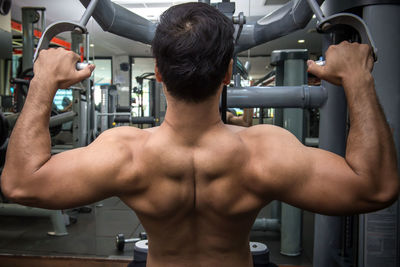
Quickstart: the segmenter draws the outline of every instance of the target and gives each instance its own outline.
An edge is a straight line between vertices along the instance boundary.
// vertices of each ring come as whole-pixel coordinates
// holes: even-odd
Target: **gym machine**
[[[118,124],[124,123],[135,124],[142,126],[144,124],[148,124],[152,126],[159,126],[164,119],[166,108],[166,100],[163,92],[162,85],[150,77],[154,75],[154,73],[145,73],[135,78],[139,84],[139,88],[134,89],[141,99],[143,99],[143,84],[145,80],[149,82],[149,97],[150,103],[149,107],[150,111],[150,116],[144,116],[143,102],[139,103],[139,116],[136,117],[132,116],[131,107],[118,106],[117,101],[116,85],[104,86],[101,87],[101,113],[96,115],[100,117],[101,131],[102,132]]]
[[[28,79],[30,80],[33,76],[33,68],[32,59],[35,46],[35,38],[34,34],[35,24],[39,23],[42,30],[45,28],[45,8],[41,7],[25,7],[21,9],[22,11],[23,47],[22,62],[22,66],[20,66],[20,70],[17,74],[17,78],[22,79]],[[23,83],[18,82],[18,80],[14,80],[16,85],[14,95],[15,109],[16,113],[21,111],[26,97],[27,91],[27,85]]]
[[[22,11],[23,45],[22,65],[20,67],[20,72],[16,78],[11,79],[11,83],[16,85],[14,93],[14,110],[18,113],[6,115],[0,112],[1,121],[0,156],[0,167],[1,171],[4,164],[6,151],[8,143],[9,136],[23,106],[29,85],[29,80],[33,75],[33,65],[32,60],[35,43],[34,30],[35,23],[40,23],[40,28],[43,30],[45,26],[45,8],[41,7],[24,7]],[[0,205],[0,215],[17,216],[30,216],[49,217],[53,226],[53,230],[48,232],[49,235],[58,236],[68,235],[65,224],[67,219],[63,213],[59,210],[50,210],[28,207],[17,204],[2,202]],[[65,122],[70,121],[77,115],[73,112],[68,112],[59,115],[52,111],[53,115],[50,119],[50,132],[56,133],[58,128]]]
[[[288,34],[294,31],[306,27],[314,12],[318,20],[317,30],[324,34],[324,52],[329,45],[345,40],[351,40],[369,44],[373,49],[375,60],[377,60],[378,51],[372,38],[376,40],[380,49],[379,59],[373,73],[377,87],[377,92],[390,124],[396,134],[400,125],[399,94],[398,89],[400,85],[398,60],[400,59],[399,50],[393,45],[399,42],[399,18],[400,6],[397,0],[380,1],[368,0],[336,1],[294,0],[287,3],[280,8],[255,22],[245,23],[245,18],[240,16],[234,18],[237,35],[235,54]],[[332,217],[316,215],[314,251],[314,267],[325,266],[400,266],[400,231],[398,231],[400,208],[398,202],[390,208],[371,214],[361,216],[359,224],[360,238],[348,234],[357,232],[351,226],[357,224],[353,218]],[[344,156],[345,150],[346,124],[347,109],[343,90],[324,81],[320,87],[305,86],[283,86],[272,88],[254,88],[250,87],[228,88],[226,96],[226,107],[263,107],[298,108],[319,107],[321,112],[319,147]],[[150,44],[155,32],[155,24],[108,0],[80,0],[87,9],[85,13],[88,16],[92,15],[104,30],[146,44]],[[82,29],[82,25],[74,23],[65,28],[56,23],[53,27],[60,26],[58,32],[69,30]],[[395,134],[395,140],[398,154],[400,150],[399,135]],[[325,12],[330,17],[325,17],[319,6],[325,1]],[[221,8],[230,8],[229,1],[223,1]],[[373,19],[379,14],[383,22]],[[355,14],[338,12],[349,11],[357,13]],[[364,16],[364,21],[358,16]],[[266,101],[261,103],[260,98]],[[55,36],[50,34],[48,38]],[[391,82],[387,81],[390,76]]]
[[[314,252],[314,266],[347,266],[370,267],[380,266],[395,267],[400,266],[400,206],[398,201],[390,207],[370,214],[341,217],[316,215],[315,219]],[[378,60],[375,65],[372,73],[375,80],[376,90],[378,97],[390,126],[393,130],[398,162],[400,164],[400,137],[399,133],[400,121],[400,89],[399,69],[400,52],[397,46],[400,40],[400,1],[371,1],[353,0],[351,1],[325,1],[324,13],[337,20],[339,12],[351,12],[361,17],[370,30],[366,32],[375,40],[376,44],[374,51],[376,56],[378,46],[379,50]],[[322,86],[327,90],[329,97],[327,102],[320,110],[320,128],[319,147],[343,156],[345,152],[347,129],[347,111],[346,100],[343,88],[322,81]],[[323,39],[323,47],[324,53],[329,45],[339,43],[344,40],[357,41],[363,40],[363,34],[355,27],[351,29],[342,27],[329,35],[325,35]],[[317,11],[317,16],[320,26],[324,22],[323,12]]]
[[[90,80],[87,80],[70,87],[73,91],[72,110],[68,112],[59,114],[54,114],[50,119],[50,132],[54,129],[59,129],[63,123],[72,121],[73,127],[72,126],[73,146],[52,146],[52,153],[58,153],[70,149],[85,146],[95,139],[94,124],[94,100]],[[44,8],[22,8],[23,15],[24,43],[22,71],[24,79],[27,74],[32,76],[33,64],[40,50],[49,47],[51,38],[46,40],[47,32],[54,30],[50,25],[46,30],[40,40],[35,54],[33,54],[34,48],[33,24],[41,20],[41,28],[44,29]],[[50,217],[53,224],[54,230],[47,233],[50,235],[62,236],[68,234],[65,226],[69,219],[68,215],[64,214],[59,210],[50,210],[33,208],[11,203],[0,203],[0,215],[27,216],[43,216]],[[89,34],[81,28],[72,32],[71,37],[72,41],[71,50],[79,54],[81,42],[83,42],[82,33],[85,33],[85,58],[89,59]],[[4,165],[4,156],[8,141],[8,136],[14,126],[19,114],[19,113],[4,117],[2,125],[2,135],[7,133],[6,139],[1,143],[2,163]],[[13,78],[11,83],[18,84],[20,89],[16,91],[17,112],[21,110],[24,102],[24,95],[26,96],[29,81],[21,78]],[[83,63],[77,63],[81,69],[87,65]],[[82,21],[90,19],[84,15]],[[42,11],[40,18],[37,11]],[[65,22],[62,26],[65,27]]]
[[[149,124],[153,126],[157,125],[158,121],[157,117],[152,116],[146,117],[142,116],[138,117],[132,117],[131,106],[119,106],[117,103],[118,96],[117,91],[117,87],[114,85],[102,85],[101,88],[101,112],[96,115],[100,118],[100,133],[108,129],[113,127],[117,124],[126,123],[143,125],[144,124]]]

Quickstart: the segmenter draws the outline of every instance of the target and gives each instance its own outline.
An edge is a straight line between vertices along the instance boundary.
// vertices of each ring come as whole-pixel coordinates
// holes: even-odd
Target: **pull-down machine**
[[[400,43],[400,0],[388,0],[384,1],[368,0],[335,1],[331,0],[294,0],[287,3],[277,10],[254,22],[246,23],[243,15],[233,18],[238,38],[236,43],[235,54],[275,39],[305,27],[314,13],[318,20],[317,31],[324,33],[324,53],[330,44],[336,44],[345,40],[363,42],[372,46],[376,61],[379,46],[379,60],[375,66],[373,74],[376,82],[377,92],[390,125],[394,131],[397,151],[400,151],[399,129],[400,125],[400,89],[399,66],[400,53],[394,44]],[[313,265],[317,267],[344,266],[400,266],[400,217],[400,208],[398,202],[391,207],[382,211],[362,216],[358,228],[356,216],[348,217],[333,217],[316,215]],[[347,107],[343,88],[335,86],[324,81],[321,87],[299,86],[229,88],[227,92],[227,107],[295,107],[300,108],[319,107],[321,116],[320,125],[320,147],[343,156],[345,151]],[[80,23],[72,22],[58,22],[51,25],[44,35],[38,50],[46,47],[45,43],[57,34],[66,31],[80,31],[84,32],[88,17],[93,16],[103,30],[139,42],[151,44],[157,25],[108,0],[79,0],[87,9]],[[330,16],[325,17],[319,6],[325,1],[325,13]],[[229,0],[222,3],[229,9]],[[210,0],[204,0],[200,2],[210,3]],[[359,228],[359,239],[356,233]],[[377,41],[377,47],[372,37]]]

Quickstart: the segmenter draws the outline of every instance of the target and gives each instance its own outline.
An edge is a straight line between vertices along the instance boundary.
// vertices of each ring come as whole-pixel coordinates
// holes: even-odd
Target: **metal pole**
[[[40,17],[41,23],[41,29],[42,33],[45,31],[46,27],[46,19],[45,12],[45,8],[41,9],[43,10],[39,10],[41,11]]]
[[[34,25],[39,19],[39,14],[35,8],[27,7],[22,7],[22,17],[23,39],[23,50],[22,61],[23,65],[22,72],[33,67],[33,62],[32,62],[34,51],[35,44],[34,41],[35,37],[34,34]]]
[[[101,88],[101,113],[106,114],[104,113],[108,113],[108,106],[109,106],[108,102],[109,98],[108,89],[106,86],[103,88]],[[108,116],[104,116],[102,117],[101,118],[101,132],[103,132],[109,128],[108,121]]]
[[[278,59],[274,60],[274,57],[271,62],[271,65],[275,66],[275,85],[278,86],[283,86],[284,73],[284,69],[283,64],[277,64],[280,60]],[[283,127],[283,108],[275,108],[274,116],[273,120],[273,124],[280,127]],[[274,209],[281,208],[281,203],[278,201],[276,201],[273,207]]]
[[[259,124],[263,124],[265,122],[263,121],[264,115],[264,108],[259,108]]]
[[[281,254],[289,256],[296,256],[301,254],[302,220],[302,210],[285,203],[282,203],[281,226]],[[283,64],[283,86],[293,86],[305,84],[307,79],[306,68],[306,61],[308,58],[308,50],[287,50],[285,51],[273,51],[279,59],[283,61],[279,64]],[[304,109],[285,108],[283,112],[283,123],[285,128],[291,132],[298,138],[300,142],[304,143],[304,132],[305,128],[304,117]]]
[[[23,43],[22,66],[22,71],[20,74],[25,72],[27,74],[32,74],[33,70],[28,72],[26,71],[33,68],[33,64],[32,60],[34,52],[35,43],[34,42],[35,37],[34,34],[34,25],[39,19],[39,14],[36,10],[36,8],[28,7],[24,7],[20,10],[22,10],[22,17]],[[16,111],[19,112],[22,110],[24,103],[25,99],[22,93],[22,85],[20,85],[18,90],[16,90]]]
[[[287,86],[265,87],[247,87],[235,88],[231,87],[227,90],[228,94],[227,103],[227,107],[244,108],[262,107],[267,108],[289,107],[292,108],[308,108],[312,107],[316,108],[322,106],[325,102],[328,96],[327,91],[322,86],[315,86],[302,85],[298,86]]]
[[[155,80],[151,80],[149,83],[149,107],[150,113],[149,111],[149,116],[155,117],[155,92],[156,82]]]
[[[379,50],[379,58],[374,67],[373,74],[375,81],[377,95],[382,106],[389,125],[392,129],[397,153],[398,166],[400,166],[400,74],[400,51],[398,48],[400,41],[400,5],[398,0],[396,4],[386,4],[368,5],[363,8],[363,17],[369,28]],[[372,267],[376,266],[395,267],[400,266],[400,207],[399,200],[391,206],[382,210],[360,216],[360,247],[359,267]],[[383,244],[378,247],[377,244]]]
[[[317,138],[313,138],[307,137],[309,138],[305,138],[305,145],[313,147],[319,147],[319,139]]]
[[[82,145],[81,134],[83,130],[82,128],[81,119],[82,114],[81,105],[81,92],[78,90],[73,90],[72,111],[78,114],[74,117],[73,122],[73,145],[75,148],[83,146]],[[79,53],[80,44],[82,43],[83,39],[82,34],[75,32],[71,32],[71,51],[76,52],[74,53]]]
[[[307,0],[308,3],[310,7],[314,13],[316,17],[319,22],[323,20],[324,19],[324,15],[318,3],[314,0]]]
[[[93,12],[97,5],[98,0],[91,0],[82,17],[80,21],[80,24],[84,26],[86,26],[87,23],[91,16],[92,16]]]
[[[347,131],[346,127],[347,113],[347,104],[343,88],[331,84],[322,80],[322,86],[326,88],[329,97],[326,103],[320,110],[319,145],[320,148],[337,154],[341,156],[345,156],[346,139]],[[337,254],[341,246],[342,220],[341,217],[319,215],[315,214],[314,246],[314,251],[313,266],[318,267],[337,267],[333,255]],[[333,43],[331,39],[328,35],[323,35],[323,52],[325,53],[329,45]]]
[[[252,231],[280,231],[281,225],[280,220],[278,219],[261,218],[257,218],[254,223],[252,227]]]
[[[61,114],[50,117],[49,127],[53,127],[55,126],[62,125],[62,124],[73,120],[76,115],[76,113],[72,111],[68,111],[70,112],[61,113]]]
[[[86,132],[87,130],[86,145],[87,145],[91,142],[92,130],[90,126],[91,124],[91,89],[92,91],[90,77],[86,79],[86,103],[87,107],[86,120]],[[85,38],[85,57],[87,62],[89,62],[90,53],[90,37],[89,33],[86,33]]]
[[[280,222],[281,218],[281,202],[276,200],[275,200],[270,203],[271,212],[270,217],[273,219],[278,219]]]

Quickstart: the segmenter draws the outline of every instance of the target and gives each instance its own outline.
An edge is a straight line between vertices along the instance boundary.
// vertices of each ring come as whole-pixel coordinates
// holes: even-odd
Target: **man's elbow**
[[[3,174],[1,178],[1,190],[4,196],[9,200],[13,202],[18,202],[18,198],[19,200],[21,198],[23,194],[21,190],[16,186],[12,183],[12,181],[9,176]]]
[[[384,185],[382,187],[375,195],[374,197],[374,201],[378,203],[384,208],[391,205],[392,204],[396,201],[398,200],[400,189],[400,184],[399,177],[396,172],[396,175],[393,175],[391,182],[388,182]]]
[[[390,193],[389,199],[388,199],[390,203],[391,204],[396,201],[398,200],[400,191],[400,182],[399,177],[397,174],[396,176],[397,179],[396,179],[392,187],[392,189]]]
[[[1,177],[1,190],[3,194],[7,199],[12,201],[15,202],[15,199],[19,193],[16,192],[18,191],[15,185],[13,185],[12,181],[9,176],[10,175],[6,175],[3,171],[3,175]]]
[[[1,178],[1,190],[4,196],[9,200],[16,203],[25,204],[34,203],[35,201],[34,202],[35,197],[32,196],[30,191],[25,188],[14,183],[12,177],[8,175],[3,174]]]

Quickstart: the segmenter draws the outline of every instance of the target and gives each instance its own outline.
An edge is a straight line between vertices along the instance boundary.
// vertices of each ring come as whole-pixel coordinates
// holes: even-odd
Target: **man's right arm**
[[[268,194],[274,198],[305,209],[320,213],[334,215],[367,212],[384,208],[389,205],[397,199],[399,190],[399,181],[396,154],[393,137],[377,98],[371,73],[373,65],[373,59],[369,54],[371,49],[365,45],[345,43],[327,49],[327,63],[323,68],[310,62],[309,71],[319,77],[337,85],[343,84],[349,107],[350,127],[345,158],[323,150],[305,147],[292,135],[283,129],[269,129],[269,151],[279,152],[277,157],[266,157],[270,160],[264,167],[268,167],[269,173],[264,175],[265,169],[259,172],[261,184],[259,188],[264,188]],[[275,140],[276,145],[271,145],[271,140]],[[273,181],[270,177],[276,177]],[[266,130],[261,127],[260,131]]]

